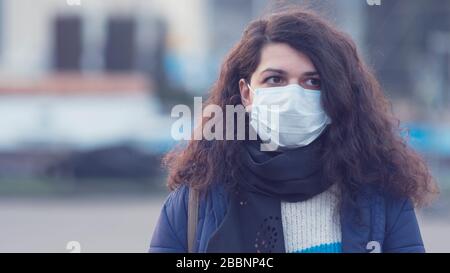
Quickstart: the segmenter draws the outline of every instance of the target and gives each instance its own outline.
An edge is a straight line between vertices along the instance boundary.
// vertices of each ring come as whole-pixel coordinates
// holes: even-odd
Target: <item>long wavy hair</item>
[[[209,97],[203,106],[214,104],[220,106],[225,114],[226,105],[242,105],[238,81],[243,78],[249,80],[259,63],[261,48],[270,43],[285,43],[308,56],[316,67],[321,79],[322,104],[332,123],[328,126],[323,148],[323,166],[326,177],[339,184],[342,194],[354,200],[360,188],[366,184],[376,184],[380,189],[400,197],[408,197],[418,206],[426,204],[439,191],[423,159],[410,148],[402,137],[399,122],[393,115],[391,107],[373,73],[363,62],[351,38],[313,12],[300,8],[286,10],[270,14],[249,24],[238,43],[234,46],[223,62],[219,77],[211,89]],[[243,142],[236,140],[212,140],[190,140],[185,146],[176,148],[165,156],[163,162],[168,170],[168,186],[171,191],[183,184],[202,190],[213,182],[233,184],[236,179],[235,174],[240,162],[238,152]],[[202,118],[204,124],[211,118]]]

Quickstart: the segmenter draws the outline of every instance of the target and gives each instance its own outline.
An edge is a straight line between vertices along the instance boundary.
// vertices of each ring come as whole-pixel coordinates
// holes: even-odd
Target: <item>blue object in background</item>
[[[440,127],[428,124],[414,123],[405,123],[401,128],[406,130],[402,135],[407,141],[409,145],[419,152],[423,154],[431,154],[436,156],[445,157],[450,157],[450,127]]]

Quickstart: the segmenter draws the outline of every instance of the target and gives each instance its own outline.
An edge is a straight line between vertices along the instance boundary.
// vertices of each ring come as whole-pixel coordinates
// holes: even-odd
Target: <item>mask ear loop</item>
[[[254,93],[255,93],[255,92],[252,87],[251,87],[249,82],[248,81],[244,79],[245,82],[250,90]]]
[[[252,87],[251,87],[249,82],[245,79],[244,80],[245,82],[250,91],[254,93],[255,95],[255,92]],[[250,111],[248,110],[247,109],[248,105],[247,107],[246,105],[246,112]]]

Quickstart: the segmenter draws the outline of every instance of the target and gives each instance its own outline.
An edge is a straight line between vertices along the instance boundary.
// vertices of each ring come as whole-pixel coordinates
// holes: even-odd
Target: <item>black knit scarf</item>
[[[325,132],[310,144],[306,146],[283,151],[267,152],[260,151],[260,141],[246,141],[241,150],[242,165],[240,166],[236,186],[230,191],[228,208],[226,216],[220,226],[211,237],[206,252],[245,253],[281,253],[285,252],[282,222],[281,217],[281,201],[293,202],[304,201],[328,189],[331,184],[323,178],[321,151]]]

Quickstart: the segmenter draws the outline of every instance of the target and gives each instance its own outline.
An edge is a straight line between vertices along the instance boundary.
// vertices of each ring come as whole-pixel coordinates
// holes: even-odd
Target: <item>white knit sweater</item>
[[[305,201],[291,203],[285,202],[281,202],[281,213],[286,252],[341,252],[341,229],[338,205],[338,195],[337,188],[334,184],[328,190]]]

